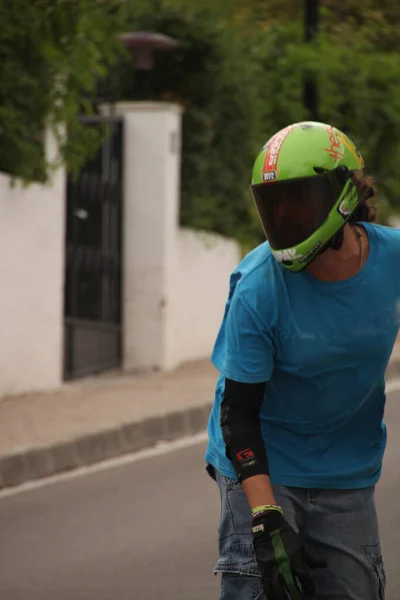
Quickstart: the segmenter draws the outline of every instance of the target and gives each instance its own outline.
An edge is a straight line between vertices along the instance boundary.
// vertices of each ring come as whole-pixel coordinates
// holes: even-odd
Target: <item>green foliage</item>
[[[383,208],[383,220],[387,218],[389,203],[394,204],[399,196],[400,178],[395,169],[400,150],[400,88],[400,63],[391,48],[398,44],[397,30],[370,0],[363,9],[350,0],[342,4],[341,11],[330,12],[328,2],[321,12],[321,33],[312,45],[304,44],[302,12],[288,0],[284,6],[276,1],[240,3],[230,2],[228,12],[225,5],[202,0],[192,3],[179,0],[159,0],[143,4],[132,17],[132,29],[148,28],[171,36],[182,43],[178,51],[158,53],[152,79],[152,98],[179,102],[184,106],[183,135],[181,223],[238,238],[247,249],[264,238],[248,191],[252,164],[258,150],[274,132],[292,122],[311,118],[304,106],[303,85],[305,77],[314,77],[318,85],[320,119],[334,124],[352,137],[364,155],[368,171],[378,179]],[[388,2],[388,10],[395,8]]]
[[[400,36],[391,25],[380,16],[375,16],[356,28],[348,23],[333,31],[323,31],[318,38],[318,43],[314,48],[308,49],[309,57],[304,56],[304,61],[309,65],[317,80],[319,88],[321,119],[333,123],[347,133],[358,146],[363,155],[368,173],[377,179],[382,206],[382,218],[387,212],[388,201],[394,208],[399,203],[400,179],[397,167],[397,161],[400,156],[400,89],[398,83],[400,79],[400,64],[397,53],[387,48],[387,40],[392,38],[393,44],[400,42]]]
[[[293,28],[276,30],[266,38],[264,31],[245,16],[238,20],[230,18],[219,8],[201,5],[182,8],[179,2],[157,1],[141,13],[136,11],[130,24],[131,29],[149,29],[166,34],[181,42],[178,51],[157,53],[152,79],[151,98],[178,102],[184,106],[183,123],[181,208],[181,224],[197,228],[212,230],[238,239],[247,247],[263,239],[261,230],[249,192],[249,177],[254,157],[267,137],[272,134],[279,120],[284,126],[288,113],[294,119],[305,116],[298,87],[283,85],[278,98],[273,82],[278,83],[274,68],[274,62],[282,61],[282,69],[288,68],[278,47],[282,41],[293,35]],[[130,92],[123,86],[129,77],[126,64],[121,70],[118,97],[123,97]]]
[[[400,35],[397,28],[400,12],[397,0],[343,0],[338,7],[336,0],[321,1],[319,37],[313,44],[304,44],[303,4],[293,0],[258,0],[219,2],[215,0],[124,0],[14,0],[7,3],[0,2],[0,168],[26,180],[46,180],[50,166],[44,163],[42,132],[49,121],[61,142],[61,158],[73,174],[97,148],[101,138],[92,128],[81,127],[78,115],[94,113],[99,98],[117,101],[131,99],[140,87],[139,75],[133,73],[130,54],[125,52],[117,37],[119,33],[141,29],[167,34],[181,43],[177,50],[157,52],[146,98],[180,103],[184,107],[182,154],[181,224],[215,231],[239,239],[246,249],[264,239],[249,192],[249,182],[253,161],[259,149],[274,132],[292,122],[311,118],[304,105],[303,82],[306,77],[314,77],[318,86],[320,119],[341,128],[353,138],[364,156],[369,173],[376,177],[383,207],[383,219],[400,201],[400,175],[397,169],[400,153],[400,65],[397,52],[400,48]]]
[[[96,89],[99,79],[106,74],[108,65],[112,64],[122,47],[117,36],[122,28],[120,3],[114,0],[93,1],[89,0],[13,0],[0,5],[0,169],[28,182],[32,180],[46,180],[53,166],[45,163],[43,147],[43,134],[46,124],[50,123],[60,143],[60,160],[66,162],[70,171],[75,173],[86,157],[96,150],[99,140],[92,132],[80,126],[78,115],[93,113],[93,104],[89,99]]]

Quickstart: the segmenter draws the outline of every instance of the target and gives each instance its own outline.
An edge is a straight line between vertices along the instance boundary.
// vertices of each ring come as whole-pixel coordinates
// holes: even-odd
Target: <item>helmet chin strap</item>
[[[342,246],[344,238],[344,225],[340,230],[336,232],[336,233],[332,238],[329,245],[328,244],[327,248],[329,247],[333,249],[334,250],[339,250]]]

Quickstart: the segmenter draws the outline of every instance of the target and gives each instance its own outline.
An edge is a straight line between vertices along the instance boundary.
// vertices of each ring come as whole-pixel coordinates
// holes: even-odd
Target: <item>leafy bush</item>
[[[0,169],[28,182],[34,180],[46,180],[53,165],[45,164],[43,148],[43,134],[46,123],[51,125],[60,143],[60,160],[66,162],[71,172],[76,172],[86,157],[95,151],[100,141],[93,131],[80,126],[79,115],[93,113],[92,97],[96,90],[99,78],[103,77],[122,48],[117,35],[122,29],[120,2],[113,0],[70,0],[66,1],[42,0],[14,0],[0,4]]]
[[[137,91],[139,82],[133,71],[131,58],[118,40],[118,33],[142,29],[166,34],[180,41],[179,49],[169,52],[156,52],[154,69],[150,76],[149,99],[177,102],[184,106],[182,153],[181,224],[211,230],[238,239],[246,249],[264,239],[249,191],[252,163],[259,149],[272,134],[289,123],[311,118],[304,105],[303,82],[306,77],[314,77],[318,87],[320,120],[335,124],[351,136],[364,156],[369,173],[377,178],[385,216],[400,202],[400,175],[397,166],[400,156],[400,65],[397,56],[400,40],[396,19],[400,18],[398,4],[392,0],[386,0],[377,6],[376,0],[366,0],[362,7],[354,0],[345,0],[338,8],[334,0],[327,0],[321,12],[320,34],[313,44],[304,44],[303,9],[296,0],[250,0],[245,5],[238,0],[222,3],[209,0],[102,0],[72,0],[55,2],[51,0],[14,0],[0,7],[0,168],[26,180],[46,179],[50,168],[43,161],[42,134],[45,123],[50,122],[61,141],[61,158],[73,174],[96,149],[100,141],[91,128],[82,128],[78,118],[81,113],[92,114],[101,100],[132,100],[132,89]]]

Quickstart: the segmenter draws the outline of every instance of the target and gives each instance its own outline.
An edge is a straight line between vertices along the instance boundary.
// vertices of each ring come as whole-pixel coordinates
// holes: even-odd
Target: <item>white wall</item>
[[[10,178],[0,172],[0,279],[1,283],[0,306],[0,397],[9,394],[58,387],[62,382],[63,330],[64,230],[65,195],[64,174],[60,169],[49,186],[34,185],[25,189],[19,184],[14,188],[10,188]],[[54,141],[48,136],[48,152],[55,152]]]
[[[124,328],[124,368],[128,370],[154,368],[169,370],[185,361],[209,356],[221,321],[228,292],[229,275],[240,259],[239,246],[234,242],[223,237],[179,228],[180,151],[182,109],[172,103],[136,103],[118,104],[115,112],[124,116],[124,271],[123,302]],[[2,284],[0,299],[0,396],[57,388],[63,384],[63,320],[65,233],[65,172],[59,169],[48,186],[35,185],[25,188],[18,184],[12,189],[9,176],[0,173],[0,280]],[[47,151],[51,157],[57,152],[54,140],[47,135]]]
[[[170,297],[171,307],[167,329],[166,368],[172,368],[184,361],[209,356],[221,323],[229,290],[229,275],[240,260],[240,252],[238,244],[233,241],[218,235],[182,228],[176,231],[176,247],[175,264],[170,274]]]

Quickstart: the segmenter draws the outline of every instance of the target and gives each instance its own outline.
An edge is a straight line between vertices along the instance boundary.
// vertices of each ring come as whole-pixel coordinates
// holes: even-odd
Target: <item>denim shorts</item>
[[[378,524],[374,498],[375,486],[362,489],[346,490],[330,490],[297,488],[277,485],[273,487],[276,500],[282,506],[285,518],[295,530],[300,533],[310,552],[327,562],[327,568],[312,571],[317,593],[313,600],[384,600],[386,579],[379,539]],[[219,487],[221,499],[221,512],[219,528],[219,556],[214,572],[222,574],[220,600],[265,600],[258,566],[255,559],[251,529],[251,511],[239,481],[223,476],[208,464],[207,471],[216,481]]]

